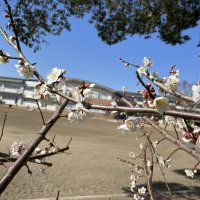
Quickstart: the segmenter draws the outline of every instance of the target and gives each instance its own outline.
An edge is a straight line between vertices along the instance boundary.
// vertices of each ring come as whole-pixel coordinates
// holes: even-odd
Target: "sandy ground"
[[[141,141],[136,141],[135,137],[140,135],[140,132],[132,134],[122,135],[116,128],[119,124],[109,122],[105,120],[92,119],[82,124],[75,124],[68,122],[66,118],[61,118],[48,134],[48,136],[56,134],[56,142],[62,148],[69,140],[71,136],[73,139],[70,145],[70,155],[62,154],[49,158],[48,161],[53,163],[53,167],[46,170],[46,173],[41,173],[37,164],[28,164],[33,174],[29,175],[25,167],[20,171],[12,182],[7,188],[0,198],[2,200],[27,199],[35,199],[50,198],[55,199],[58,190],[60,190],[60,197],[67,197],[62,199],[84,199],[80,196],[88,196],[83,198],[86,199],[113,199],[117,200],[130,199],[130,197],[123,197],[130,194],[129,187],[129,182],[130,170],[128,165],[120,163],[117,158],[129,159],[129,152],[138,152],[138,147]],[[2,125],[5,110],[8,114],[3,139],[0,143],[0,152],[9,152],[7,150],[14,141],[19,142],[29,143],[35,135],[42,125],[40,116],[37,111],[29,111],[13,108],[10,109],[4,106],[0,106],[0,125]],[[164,170],[170,187],[172,191],[179,192],[179,196],[183,199],[198,199],[198,194],[192,195],[193,191],[200,192],[200,176],[198,173],[194,179],[187,178],[184,174],[184,169],[193,167],[196,163],[196,161],[183,152],[179,152],[173,155],[172,162],[172,168]],[[154,185],[157,191],[161,193],[165,188],[161,173],[157,166],[154,181]],[[159,149],[162,153],[163,157],[167,157],[170,153],[170,149],[175,149],[175,146],[166,141],[162,143]],[[0,177],[4,176],[6,169],[0,165]],[[47,112],[44,114],[46,120],[52,114]],[[153,131],[149,127],[147,131]],[[156,199],[166,199],[160,197]],[[39,146],[43,147],[44,143]],[[181,192],[186,190],[187,193]],[[154,133],[156,137],[158,133]]]

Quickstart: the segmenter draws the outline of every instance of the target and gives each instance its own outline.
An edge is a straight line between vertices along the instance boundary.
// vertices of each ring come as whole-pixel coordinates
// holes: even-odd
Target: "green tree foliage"
[[[105,42],[110,45],[114,44],[125,39],[129,36],[138,35],[142,35],[146,38],[150,38],[154,32],[163,41],[172,45],[181,44],[190,39],[190,35],[183,34],[183,30],[197,26],[200,18],[200,1],[196,0],[42,0],[10,0],[14,14],[17,28],[20,34],[20,40],[30,47],[34,47],[36,51],[39,47],[41,42],[45,42],[45,36],[48,34],[59,35],[64,30],[70,30],[70,25],[69,20],[71,16],[81,18],[85,16],[89,17],[89,22],[93,24],[97,30],[99,37]]]

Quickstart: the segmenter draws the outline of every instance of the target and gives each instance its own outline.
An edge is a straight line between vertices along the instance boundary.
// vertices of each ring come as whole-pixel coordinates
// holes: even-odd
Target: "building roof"
[[[8,77],[0,76],[0,81],[6,81],[18,83],[23,83],[25,81],[37,81],[39,80],[33,79],[25,79],[12,77]]]

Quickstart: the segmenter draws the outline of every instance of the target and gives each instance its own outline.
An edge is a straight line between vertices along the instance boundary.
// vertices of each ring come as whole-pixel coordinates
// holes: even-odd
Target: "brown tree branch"
[[[0,183],[0,194],[2,194],[9,184],[13,179],[15,176],[28,160],[31,155],[35,149],[40,143],[41,141],[45,139],[45,136],[52,127],[57,121],[62,112],[65,108],[68,102],[68,100],[64,100],[63,102],[58,108],[52,116],[44,126],[42,126],[42,127],[33,140],[30,145],[16,161],[9,169],[8,171],[1,180]]]
[[[170,135],[166,130],[164,130],[157,125],[149,119],[148,118],[144,116],[143,118],[145,122],[147,122],[149,124],[162,135],[168,140],[173,143],[177,146],[182,150],[189,154],[193,157],[197,159],[199,162],[200,160],[200,154],[195,151],[195,150],[190,148],[183,143],[179,140]]]
[[[69,150],[69,144],[68,142],[67,146],[59,149],[58,150],[57,152],[52,152],[44,154],[37,155],[33,156],[30,156],[27,161],[31,161],[30,162],[36,159],[40,159],[52,156],[57,154],[62,153],[68,150]],[[13,157],[12,157],[8,154],[3,153],[4,157],[2,158],[0,158],[0,161],[3,162],[14,162],[19,158]],[[70,141],[72,141],[71,138]]]
[[[145,114],[150,113],[148,114],[153,114],[160,115],[156,109],[146,108],[130,107],[124,107],[120,106],[114,107],[110,106],[92,105],[88,106],[88,109],[95,109],[111,111],[120,111],[129,112]],[[184,119],[196,120],[200,120],[200,114],[191,112],[186,112],[175,110],[165,111],[164,115],[168,115],[174,117],[180,117]]]

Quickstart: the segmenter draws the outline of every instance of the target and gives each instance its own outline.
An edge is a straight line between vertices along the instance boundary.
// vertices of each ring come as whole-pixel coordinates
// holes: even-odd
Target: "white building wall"
[[[37,108],[37,105],[35,101],[32,96],[34,88],[40,83],[39,81],[18,79],[12,78],[0,77],[0,100],[3,100],[5,104],[10,104],[15,105],[24,106],[32,108]],[[100,86],[94,86],[96,87],[92,88],[92,92],[90,96],[93,98],[103,99],[108,100],[112,100],[112,91],[107,90],[107,89]],[[51,101],[39,101],[40,106],[42,109],[55,110],[58,105],[57,105],[55,99]],[[73,79],[71,80],[67,80],[67,86],[71,88],[76,87],[81,85],[82,81],[80,80]]]

